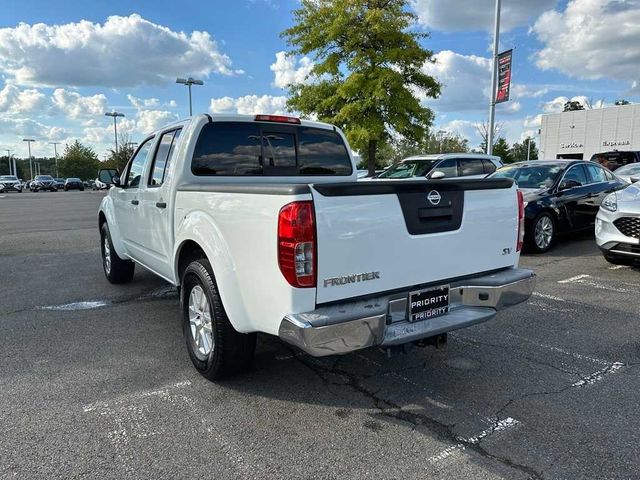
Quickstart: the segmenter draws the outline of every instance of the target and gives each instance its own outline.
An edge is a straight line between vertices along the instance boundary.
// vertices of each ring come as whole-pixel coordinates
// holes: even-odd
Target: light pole
[[[59,177],[58,162],[57,145],[61,143],[59,142],[50,142],[48,143],[54,146],[54,153],[56,168],[56,177]]]
[[[436,134],[437,139],[439,142],[439,153],[442,153],[443,143],[444,137],[447,132],[443,130],[439,130]]]
[[[32,162],[31,147],[31,143],[36,141],[33,139],[24,139],[22,140],[28,143],[28,146],[29,162],[30,170],[30,180],[33,180],[33,167]]]
[[[531,142],[531,138],[530,135],[527,139],[528,146],[527,157],[527,161],[530,161],[530,156]]]
[[[14,168],[12,172],[12,159],[11,154],[12,150],[8,149],[5,149],[7,153],[8,158],[9,170],[9,175],[17,175]]]
[[[105,112],[105,116],[113,117],[114,126],[115,146],[115,150],[117,153],[118,149],[117,130],[117,117],[125,117],[125,114],[119,112],[113,111],[111,112]]]
[[[497,64],[499,44],[500,22],[501,0],[496,0],[495,9],[495,17],[493,51],[492,74],[492,80],[489,117],[489,126],[487,134],[487,154],[491,155],[493,151],[493,142],[495,118],[495,101],[498,77]]]
[[[188,86],[189,96],[189,115],[192,116],[192,101],[191,86],[194,85],[203,85],[203,81],[201,80],[195,79],[191,77],[186,78],[188,79],[181,78],[177,78],[175,83],[187,85]]]

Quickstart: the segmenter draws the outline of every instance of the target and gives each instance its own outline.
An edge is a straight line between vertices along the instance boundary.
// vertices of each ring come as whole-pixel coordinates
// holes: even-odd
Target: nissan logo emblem
[[[428,193],[427,198],[430,203],[435,206],[439,204],[441,200],[441,196],[438,191],[433,190]]]

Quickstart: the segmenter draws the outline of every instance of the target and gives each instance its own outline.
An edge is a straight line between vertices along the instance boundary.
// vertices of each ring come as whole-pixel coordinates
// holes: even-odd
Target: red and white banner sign
[[[512,49],[499,54],[497,59],[498,81],[495,104],[509,101],[511,80],[512,60]]]

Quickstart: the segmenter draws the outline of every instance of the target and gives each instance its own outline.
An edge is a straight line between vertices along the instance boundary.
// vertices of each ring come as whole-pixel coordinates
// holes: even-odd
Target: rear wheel
[[[526,236],[527,244],[530,250],[536,253],[544,253],[550,249],[555,241],[556,237],[556,224],[555,220],[551,214],[546,212],[542,212],[532,221],[530,232],[526,232]]]
[[[209,380],[217,380],[230,376],[248,369],[252,363],[256,342],[256,333],[243,334],[236,331],[229,321],[220,297],[210,264],[207,259],[196,259],[188,265],[183,275],[181,285],[181,302],[183,314],[183,332],[191,360],[197,370]]]
[[[132,261],[123,259],[119,257],[114,248],[106,221],[101,228],[101,248],[103,268],[106,277],[109,282],[114,284],[118,284],[130,282],[134,276],[135,265]]]

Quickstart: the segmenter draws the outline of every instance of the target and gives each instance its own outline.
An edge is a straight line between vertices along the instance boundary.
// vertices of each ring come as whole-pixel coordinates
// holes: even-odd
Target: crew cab
[[[447,182],[424,180],[357,182],[356,168],[343,133],[332,125],[280,116],[198,115],[158,130],[142,141],[122,173],[111,178],[113,185],[99,207],[98,218],[104,274],[111,283],[131,282],[137,263],[179,288],[183,330],[189,354],[196,369],[213,381],[249,367],[253,356],[257,332],[276,336],[313,356],[344,354],[371,346],[391,347],[438,337],[447,332],[493,319],[498,310],[525,301],[534,289],[535,273],[517,267],[523,239],[523,200],[511,179],[452,180]]]

